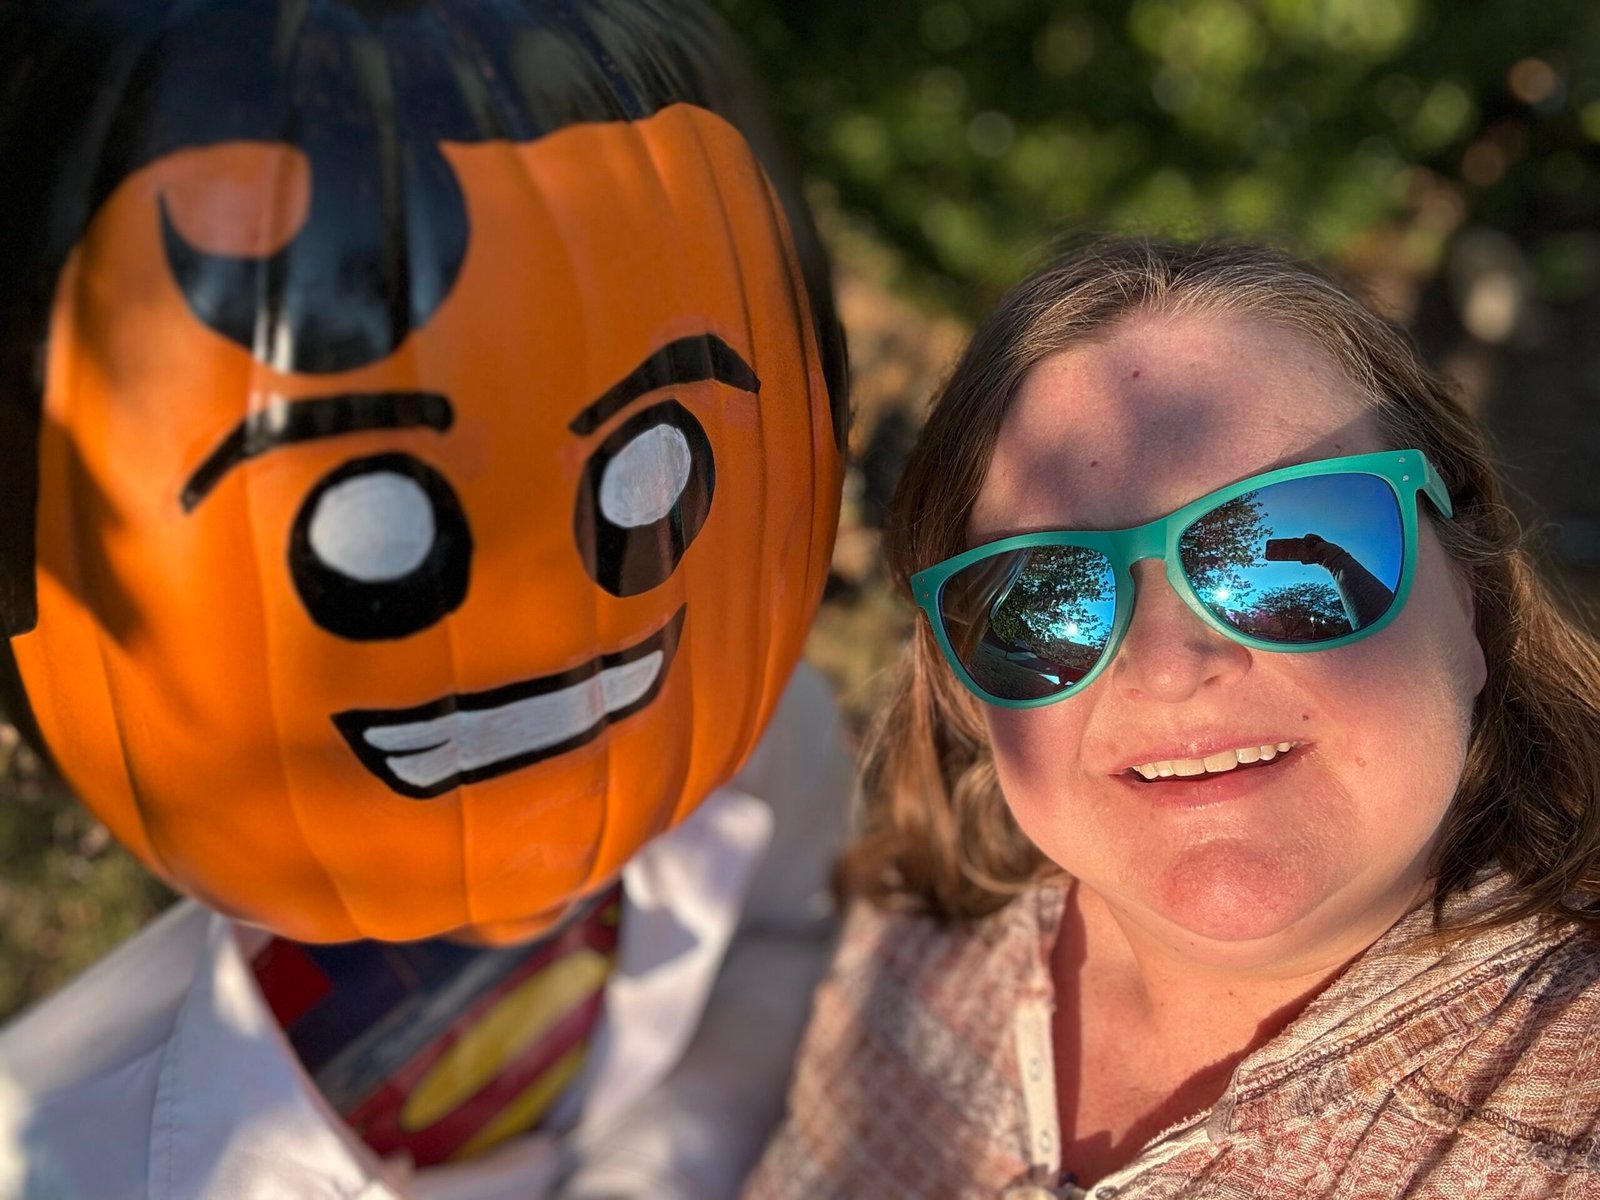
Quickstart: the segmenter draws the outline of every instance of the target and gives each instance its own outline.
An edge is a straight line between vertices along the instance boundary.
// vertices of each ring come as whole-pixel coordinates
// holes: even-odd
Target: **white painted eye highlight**
[[[424,563],[436,539],[435,513],[426,491],[415,480],[388,470],[353,476],[329,487],[319,499],[308,529],[309,544],[317,559],[342,575],[364,583],[388,582],[407,577]]]
[[[659,521],[672,511],[689,479],[692,467],[691,449],[684,434],[672,425],[660,424],[645,430],[625,445],[606,465],[598,491],[600,512],[614,525],[625,528],[641,527]]]

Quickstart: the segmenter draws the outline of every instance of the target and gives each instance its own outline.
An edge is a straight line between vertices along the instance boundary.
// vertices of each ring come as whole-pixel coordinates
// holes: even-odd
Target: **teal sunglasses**
[[[1226,637],[1253,649],[1294,653],[1337,648],[1378,632],[1396,618],[1411,589],[1416,563],[1418,492],[1425,493],[1441,517],[1453,515],[1444,483],[1420,450],[1402,450],[1321,460],[1270,471],[1219,489],[1143,526],[1113,531],[1051,531],[1013,536],[973,548],[911,576],[912,592],[959,680],[983,701],[1008,708],[1038,708],[1087,688],[1113,658],[1132,619],[1135,592],[1131,566],[1144,558],[1162,559],[1170,584],[1200,619]]]

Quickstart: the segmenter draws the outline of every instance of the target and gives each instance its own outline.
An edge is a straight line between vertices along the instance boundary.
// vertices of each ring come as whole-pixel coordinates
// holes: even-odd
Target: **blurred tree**
[[[753,46],[816,176],[837,195],[837,203],[899,249],[910,277],[966,315],[977,314],[1030,263],[1052,232],[1084,227],[1178,233],[1225,231],[1274,239],[1311,254],[1361,258],[1363,237],[1382,223],[1409,216],[1400,265],[1422,276],[1436,270],[1446,237],[1465,219],[1533,236],[1549,287],[1582,294],[1593,288],[1600,258],[1592,240],[1576,255],[1564,235],[1600,224],[1600,8],[1585,0],[981,0],[861,3],[854,0],[718,0]]]

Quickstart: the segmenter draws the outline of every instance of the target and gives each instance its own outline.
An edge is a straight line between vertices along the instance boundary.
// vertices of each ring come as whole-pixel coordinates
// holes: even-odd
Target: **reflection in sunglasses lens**
[[[1111,634],[1115,611],[1115,579],[1109,561],[1098,551],[1069,546],[1036,548],[997,554],[965,567],[946,581],[939,603],[946,631],[955,654],[975,682],[993,696],[1011,700],[1036,699],[1057,694],[1084,678],[1100,659]]]
[[[1241,632],[1268,641],[1301,645],[1338,638],[1379,621],[1392,605],[1402,568],[1403,546],[1402,521],[1396,497],[1386,482],[1374,476],[1352,474],[1311,477],[1274,484],[1243,494],[1207,512],[1186,529],[1179,541],[1179,556],[1187,578],[1202,602],[1217,616]]]

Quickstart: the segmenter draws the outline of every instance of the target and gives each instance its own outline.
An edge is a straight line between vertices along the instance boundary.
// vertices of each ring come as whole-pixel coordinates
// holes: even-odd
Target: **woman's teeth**
[[[1138,765],[1131,769],[1147,781],[1153,781],[1159,778],[1188,777],[1230,771],[1242,764],[1268,762],[1298,746],[1297,742],[1281,742],[1222,751],[1200,758],[1166,760]]]

